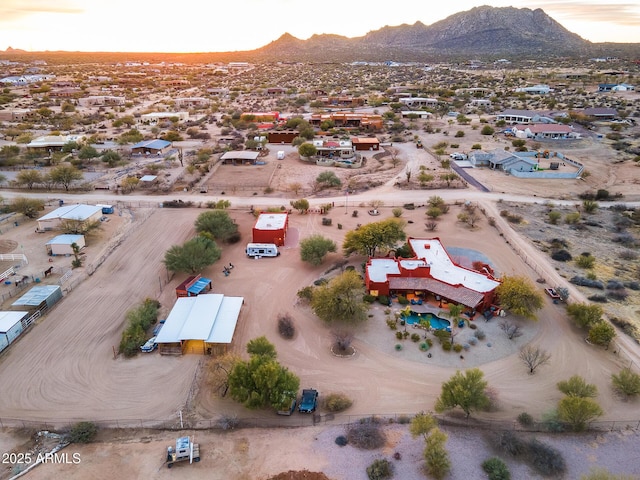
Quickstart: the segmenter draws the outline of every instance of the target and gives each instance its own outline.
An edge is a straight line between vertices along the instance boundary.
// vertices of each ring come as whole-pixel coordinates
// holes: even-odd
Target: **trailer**
[[[167,451],[166,462],[167,468],[171,468],[176,463],[189,460],[189,463],[198,462],[200,461],[199,448],[199,444],[193,442],[189,436],[177,438],[175,448],[172,446],[167,447]]]
[[[267,257],[276,257],[280,255],[278,248],[275,244],[271,243],[249,243],[246,248],[246,252],[247,256],[256,258]]]

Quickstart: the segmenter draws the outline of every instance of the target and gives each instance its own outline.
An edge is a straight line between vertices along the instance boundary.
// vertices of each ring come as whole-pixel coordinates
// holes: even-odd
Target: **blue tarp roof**
[[[148,140],[142,141],[136,144],[131,147],[133,149],[140,148],[144,148],[155,149],[160,150],[167,147],[171,145],[171,142],[164,140],[158,139],[153,140]]]
[[[206,289],[211,282],[211,280],[207,278],[201,278],[196,282],[193,285],[187,289],[188,293],[196,295],[200,294],[200,293]]]

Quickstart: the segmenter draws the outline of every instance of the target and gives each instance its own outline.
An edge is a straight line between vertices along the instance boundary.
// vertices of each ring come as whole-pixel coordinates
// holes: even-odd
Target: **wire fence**
[[[0,428],[19,428],[37,431],[44,430],[64,432],[70,430],[73,425],[80,421],[90,421],[101,429],[141,429],[165,431],[202,430],[220,431],[234,429],[268,428],[273,429],[290,428],[346,426],[373,419],[382,424],[409,424],[415,414],[400,413],[388,414],[353,415],[325,413],[303,414],[294,414],[290,416],[279,416],[274,413],[272,416],[241,418],[230,415],[223,415],[208,419],[191,419],[186,415],[182,418],[178,415],[171,419],[160,420],[148,419],[135,419],[89,420],[85,419],[69,420],[26,420],[0,417]],[[572,425],[554,420],[523,424],[517,421],[483,419],[438,415],[434,415],[440,426],[446,426],[489,431],[510,431],[540,433],[568,433],[573,431]],[[640,420],[613,420],[609,421],[595,421],[588,423],[583,431],[590,432],[605,432],[640,431]]]

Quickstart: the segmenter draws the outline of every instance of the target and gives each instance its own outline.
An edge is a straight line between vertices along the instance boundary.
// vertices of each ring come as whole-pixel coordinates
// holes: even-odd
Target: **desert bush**
[[[399,304],[401,305],[405,305],[409,304],[409,300],[404,296],[402,295],[398,295],[397,298]]]
[[[620,233],[622,234],[615,235],[612,239],[613,242],[623,244],[621,245],[629,246],[633,246],[636,244],[636,240],[634,236],[632,234],[628,233]]]
[[[477,329],[474,333],[474,337],[475,337],[480,340],[482,340],[486,338],[486,334],[483,330],[479,329]]]
[[[373,303],[376,299],[376,297],[372,295],[368,294],[364,294],[362,298],[365,303],[369,303],[369,304]]]
[[[625,287],[624,283],[618,280],[612,279],[611,279],[607,281],[606,288],[609,290],[617,290],[625,288]]]
[[[397,207],[395,208],[393,208],[392,211],[393,216],[397,218],[402,216],[402,209]]]
[[[597,294],[598,295],[593,295],[588,297],[588,300],[598,303],[607,303],[608,301],[607,297],[605,295]]]
[[[580,213],[578,212],[571,212],[573,213],[566,214],[564,219],[565,223],[570,225],[574,225],[578,223],[580,219]]]
[[[581,255],[577,257],[575,261],[577,266],[581,268],[588,269],[590,269],[594,267],[595,263],[595,257],[589,254],[581,254]]]
[[[386,443],[386,437],[381,427],[379,420],[373,417],[363,419],[358,423],[350,425],[347,432],[347,442],[357,448],[368,450],[371,450],[381,448]]]
[[[474,337],[468,339],[468,343],[473,346],[475,346],[477,343],[477,339]]]
[[[570,279],[570,282],[576,285],[599,289],[604,291],[604,285],[602,281],[589,279],[584,277],[575,276]]]
[[[453,348],[454,352],[459,353],[463,350],[463,346],[460,344],[457,343],[453,345]]]
[[[383,305],[390,305],[390,303],[389,298],[385,295],[379,295],[377,298],[378,302]]]
[[[301,299],[302,300],[309,301],[312,299],[313,291],[313,287],[311,286],[307,286],[300,289],[297,293],[297,297]]]
[[[462,347],[465,351],[469,351],[471,347],[469,343],[464,343],[463,345],[462,343]]]
[[[560,219],[562,215],[560,211],[551,210],[548,214],[549,223],[556,225],[557,223]]]
[[[631,322],[627,320],[616,317],[611,317],[609,321],[619,328],[626,334],[633,338],[640,339],[640,332],[636,326]]]
[[[447,340],[447,341],[442,342],[442,349],[445,351],[451,351],[452,347],[452,346],[451,342]]]
[[[323,405],[326,410],[333,413],[343,411],[351,407],[353,403],[351,399],[344,394],[340,393],[331,393],[328,395],[324,396]]]
[[[98,431],[98,427],[95,423],[86,421],[82,421],[77,423],[72,426],[70,431],[68,437],[69,442],[74,443],[80,443],[84,444],[92,442],[96,435]]]
[[[496,445],[499,449],[503,450],[508,453],[515,457],[523,454],[527,452],[526,444],[523,440],[519,435],[512,431],[504,431],[498,433],[496,439]]]
[[[532,416],[526,412],[523,412],[518,415],[517,420],[520,425],[525,426],[532,426],[534,421]]]
[[[636,281],[632,281],[628,282],[625,282],[624,285],[625,287],[635,291],[640,291],[640,282]]]
[[[402,340],[403,338],[403,332],[399,331],[397,331],[395,335],[398,340]]]
[[[385,480],[391,478],[393,475],[393,465],[388,460],[384,459],[376,459],[366,470],[369,480]]]
[[[336,436],[335,442],[337,445],[342,446],[346,446],[348,443],[347,437],[346,437],[342,435],[337,437]]]
[[[239,424],[239,420],[236,415],[223,414],[217,422],[217,426],[223,430],[232,430],[236,428]]]
[[[290,339],[294,337],[295,333],[295,328],[293,320],[289,314],[285,313],[278,316],[278,330],[281,336],[286,339]]]
[[[640,395],[640,375],[632,371],[628,368],[623,368],[618,375],[614,374],[611,376],[613,388],[616,392],[627,397],[634,397]]]
[[[626,289],[618,289],[616,290],[612,290],[608,291],[607,296],[613,300],[624,301],[628,298],[629,295]]]
[[[397,325],[395,321],[390,319],[389,318],[386,322],[390,329],[393,330],[397,330]]]
[[[605,189],[598,189],[595,195],[595,200],[606,200],[610,198],[610,192]]]
[[[557,261],[566,262],[572,260],[572,255],[566,250],[565,251],[564,249],[553,252],[551,256],[552,259]]]
[[[410,337],[413,342],[418,342],[420,339],[420,335],[416,333],[411,334],[411,337]]]
[[[532,466],[540,473],[547,476],[552,476],[559,479],[566,471],[566,465],[561,453],[561,452],[550,446],[541,442],[536,439],[532,439],[527,445],[528,455]]]
[[[489,480],[510,480],[510,473],[505,463],[499,458],[493,457],[483,462],[482,465],[483,470],[487,473]]]

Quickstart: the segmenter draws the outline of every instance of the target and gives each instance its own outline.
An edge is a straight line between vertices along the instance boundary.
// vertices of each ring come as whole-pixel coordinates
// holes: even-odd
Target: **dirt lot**
[[[113,347],[118,345],[126,311],[148,296],[159,298],[166,313],[174,303],[174,288],[181,279],[179,275],[169,281],[161,262],[162,254],[170,245],[183,242],[193,234],[193,222],[200,211],[160,209],[146,217],[137,211],[131,211],[130,234],[91,277],[82,283],[0,359],[0,377],[4,380],[0,405],[4,424],[10,424],[9,417],[71,422],[82,419],[140,425],[140,420],[178,420],[177,411],[183,409],[187,418],[216,420],[221,413],[273,420],[273,412],[248,412],[229,400],[213,396],[205,382],[195,383],[196,372],[207,373],[202,357],[191,355],[175,358],[146,355],[130,360],[113,357]],[[409,413],[431,409],[442,382],[461,366],[457,357],[450,366],[425,365],[380,349],[373,337],[357,336],[355,344],[358,354],[352,359],[339,359],[329,353],[330,335],[305,306],[297,305],[295,291],[317,279],[341,255],[333,253],[322,268],[312,268],[300,262],[298,245],[291,245],[276,259],[249,260],[243,255],[244,242],[224,248],[221,264],[233,262],[236,267],[230,276],[225,278],[217,265],[202,273],[213,279],[214,291],[246,298],[234,342],[239,353],[248,340],[263,334],[277,347],[279,359],[299,376],[303,386],[313,386],[322,392],[339,391],[347,392],[355,404],[347,413],[354,415]],[[539,316],[535,337],[552,355],[552,364],[539,375],[529,376],[513,355],[485,362],[482,367],[490,384],[498,391],[503,409],[493,417],[512,420],[524,409],[538,418],[560,398],[554,384],[576,373],[599,386],[599,401],[609,419],[636,419],[638,405],[618,401],[608,386],[609,375],[621,367],[617,356],[585,344],[563,315],[562,307],[547,301]],[[291,430],[264,433],[273,443],[274,435],[284,435],[281,452],[275,455],[258,446],[254,453],[241,438],[255,434],[243,431],[222,441],[220,449],[232,448],[237,476],[223,478],[246,478],[247,467],[255,479],[297,466],[326,468],[330,457],[298,455],[293,446],[309,437],[315,430],[304,428],[293,435]],[[469,239],[473,237],[473,248],[491,259],[499,272],[535,275],[484,220],[474,233],[454,220],[458,210],[453,207],[435,232],[447,246],[469,247]],[[332,227],[322,227],[320,215],[291,215],[290,239],[303,238],[316,232],[340,242],[345,232],[368,219],[363,210],[357,219],[337,207],[329,215],[334,221]],[[162,478],[161,454],[171,433],[160,438],[131,439],[143,458],[154,458],[150,464],[124,458],[115,466]],[[99,476],[113,462],[116,451],[96,445],[90,466],[76,470],[83,475]],[[293,341],[284,341],[276,332],[275,315],[288,310],[294,318],[299,332]],[[27,249],[35,249],[43,241],[33,233],[33,225],[25,224],[12,231]],[[408,235],[425,237],[423,208],[402,214],[413,222],[406,227]],[[231,212],[246,240],[254,219],[245,209]],[[211,455],[212,468],[227,469],[229,456]],[[390,209],[375,220],[391,216]]]

